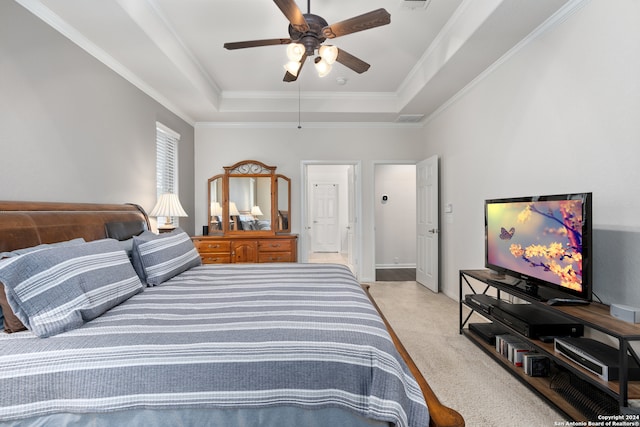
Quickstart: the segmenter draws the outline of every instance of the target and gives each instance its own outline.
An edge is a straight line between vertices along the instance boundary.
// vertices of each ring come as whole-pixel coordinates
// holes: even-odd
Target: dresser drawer
[[[292,248],[291,240],[287,240],[267,239],[265,240],[260,240],[258,243],[259,250],[262,254],[262,252],[290,252]]]
[[[286,262],[293,262],[292,256],[291,252],[263,252],[265,251],[259,253],[258,260],[259,263],[265,263]]]
[[[224,252],[229,253],[230,249],[230,241],[222,241],[200,240],[194,239],[194,244],[199,253],[203,254],[208,253]]]
[[[225,264],[231,262],[231,257],[229,253],[205,253],[200,255],[202,260],[202,264]]]

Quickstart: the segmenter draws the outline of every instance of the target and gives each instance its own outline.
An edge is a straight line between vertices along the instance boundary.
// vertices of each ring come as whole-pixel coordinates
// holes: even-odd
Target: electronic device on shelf
[[[554,350],[576,363],[595,374],[606,381],[615,380],[619,380],[620,362],[619,350],[604,343],[588,338],[581,338],[565,337],[563,338],[556,338],[554,344]],[[640,367],[636,361],[632,357],[628,355],[628,380],[640,380]]]
[[[473,308],[474,310],[483,312],[487,314],[491,314],[491,310],[494,306],[498,305],[499,301],[494,297],[484,294],[469,294],[465,296],[465,300],[466,304]]]
[[[625,305],[617,304],[612,304],[610,307],[610,312],[611,316],[626,322],[633,323],[640,323],[640,308]]]
[[[485,266],[494,271],[505,275],[504,279],[497,277],[491,281],[513,288],[514,293],[521,293],[537,300],[544,301],[554,298],[561,298],[590,301],[592,296],[592,193],[587,193],[495,199],[485,200]]]
[[[508,329],[498,324],[492,322],[487,323],[469,323],[469,330],[473,332],[480,337],[487,343],[491,345],[495,345],[496,341],[496,336],[499,335],[509,333]]]
[[[519,333],[529,338],[536,338],[547,335],[560,336],[569,336],[578,337],[583,335],[584,331],[584,325],[580,323],[574,322],[563,316],[556,314],[545,309],[532,304],[501,304],[492,308],[491,315],[500,322],[507,325]]]
[[[467,294],[465,297],[465,303],[475,310],[492,316],[496,319],[512,328],[518,332],[530,338],[538,338],[541,336],[582,336],[585,327],[579,323],[569,321],[566,317],[552,312],[532,304],[513,304],[485,294]]]

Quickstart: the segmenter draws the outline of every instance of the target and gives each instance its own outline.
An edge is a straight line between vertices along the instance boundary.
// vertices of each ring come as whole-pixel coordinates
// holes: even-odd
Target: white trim
[[[585,6],[590,0],[570,0],[555,13],[504,54],[450,98],[444,102],[434,111],[423,120],[423,125],[428,124],[463,97],[478,84],[486,78],[498,68],[530,43],[551,29],[562,23],[572,15]]]
[[[403,269],[416,268],[416,264],[414,262],[413,264],[409,263],[410,264],[376,264],[375,267],[377,269]]]
[[[172,129],[168,127],[160,122],[156,121],[156,128],[165,133],[171,137],[177,139],[177,142],[179,142],[181,137],[181,135]]]
[[[363,235],[362,232],[362,185],[363,181],[362,176],[362,161],[358,160],[301,160],[300,164],[301,168],[300,205],[300,213],[301,229],[299,242],[299,246],[302,250],[298,251],[299,255],[299,262],[308,262],[308,254],[306,250],[307,231],[308,181],[308,166],[338,165],[353,166],[354,170],[355,184],[355,216],[356,240],[354,246],[357,269],[354,273],[357,279],[362,280],[369,281],[368,278],[362,278],[363,271],[362,244]]]
[[[374,269],[383,268],[416,268],[416,264],[411,265],[399,264],[394,264],[390,266],[383,264],[378,265],[376,262],[376,251],[378,243],[376,239],[376,228],[378,219],[375,214],[376,186],[375,187],[376,177],[376,166],[381,165],[417,165],[417,160],[374,160],[372,163],[372,181],[370,197],[375,202],[372,206],[372,211],[373,219],[370,231],[373,242],[373,261]],[[374,272],[374,278],[375,276],[375,270]]]
[[[139,77],[133,72],[84,36],[45,5],[42,0],[15,0],[15,1],[164,107],[193,126],[207,125],[213,127],[276,128],[297,127],[298,123],[269,123],[199,122]],[[445,34],[466,9],[477,3],[472,0],[465,0],[447,23],[441,32],[395,92],[369,92],[365,93],[351,92],[336,93],[310,92],[304,94],[304,99],[322,101],[333,100],[340,104],[350,100],[357,103],[364,103],[371,113],[371,102],[378,101],[386,109],[392,111],[377,111],[381,114],[401,114],[410,93],[426,85],[424,72],[425,63],[443,41]],[[589,0],[569,0],[566,4],[479,75],[444,102],[419,123],[373,122],[353,122],[303,123],[304,128],[370,128],[423,127],[464,96],[481,81],[530,42],[561,23],[591,1]],[[246,99],[263,100],[294,100],[299,95],[290,92],[222,91],[195,58],[192,52],[180,52],[180,58],[170,55],[176,65],[197,87],[204,88],[207,98],[220,113],[229,112],[247,112],[251,105],[236,109],[224,109],[230,101]],[[146,10],[155,12],[153,17],[136,13],[129,8],[126,0],[117,0],[132,19],[138,18],[140,28],[147,28],[147,35],[155,34],[152,40],[162,49],[171,53],[185,48],[153,0],[149,0]],[[170,46],[162,45],[160,35],[154,33],[159,28],[170,41]],[[292,112],[296,109],[290,108],[285,112]]]
[[[425,125],[421,122],[415,123],[381,122],[307,122],[303,121],[301,125],[303,129],[328,129],[375,128],[421,128]],[[198,122],[193,125],[197,128],[220,128],[243,129],[282,129],[287,128],[298,129],[299,122]]]
[[[38,0],[14,0],[18,3],[79,47],[92,56],[147,95],[188,123],[193,126],[196,121],[189,115],[183,111],[130,70],[92,42]]]

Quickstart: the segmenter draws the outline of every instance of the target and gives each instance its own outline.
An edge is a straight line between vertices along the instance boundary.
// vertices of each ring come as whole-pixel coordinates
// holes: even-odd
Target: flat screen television
[[[508,284],[518,287],[525,293],[538,300],[545,301],[551,298],[569,298],[590,301],[592,297],[592,220],[591,193],[495,199],[485,200],[485,267],[512,279]]]

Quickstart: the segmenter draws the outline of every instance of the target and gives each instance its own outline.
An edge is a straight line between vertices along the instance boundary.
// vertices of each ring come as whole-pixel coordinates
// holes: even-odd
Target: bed
[[[0,287],[5,329],[14,332],[0,334],[0,425],[143,425],[354,426],[464,426],[464,420],[456,411],[441,404],[368,293],[344,266],[311,264],[253,264],[201,265],[189,237],[179,230],[165,235],[150,234],[147,214],[137,205],[30,202],[0,202]]]

